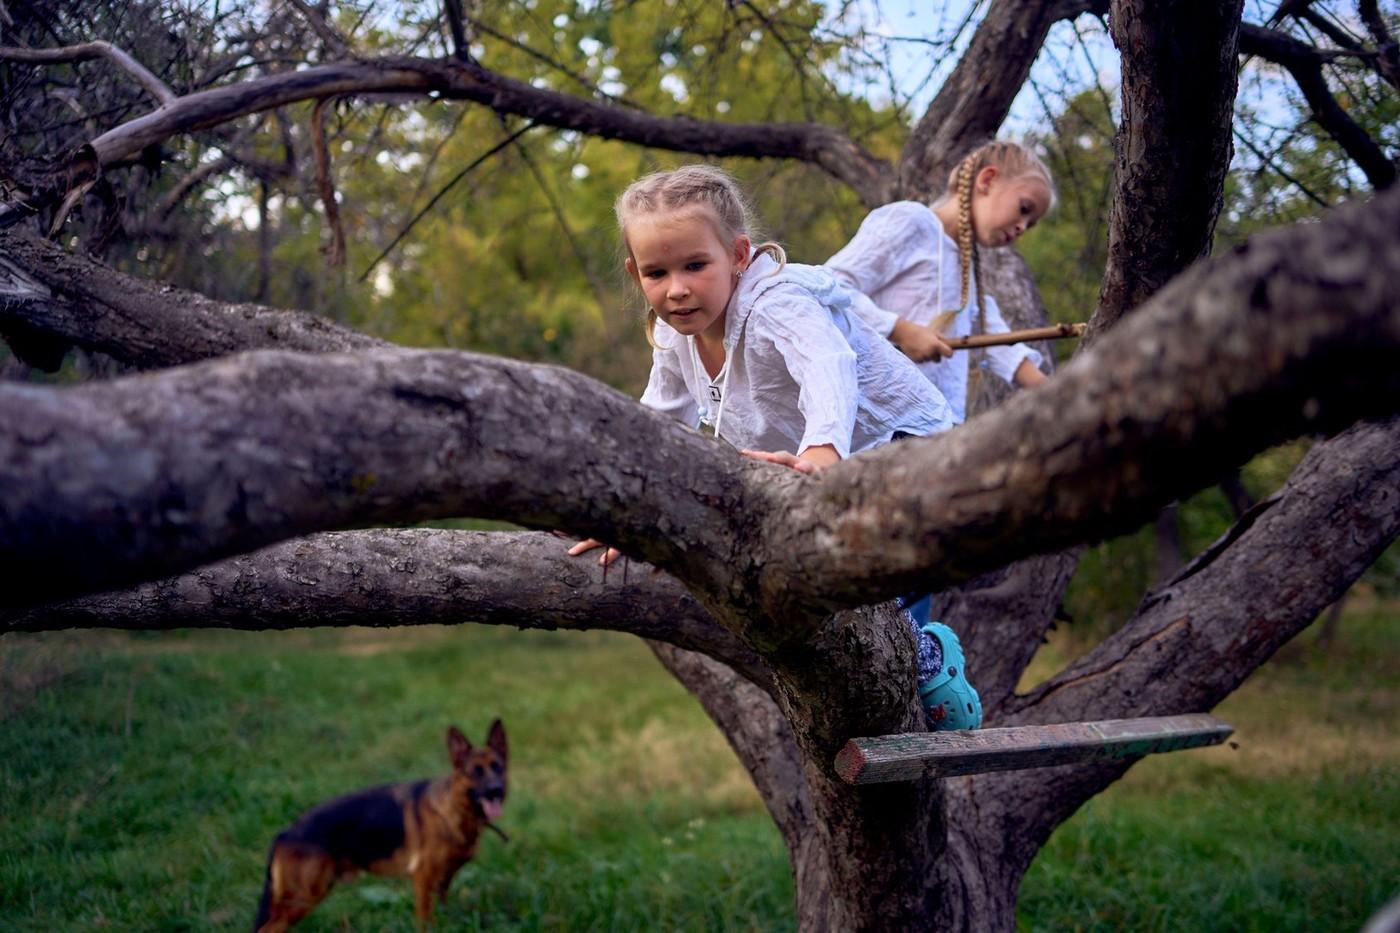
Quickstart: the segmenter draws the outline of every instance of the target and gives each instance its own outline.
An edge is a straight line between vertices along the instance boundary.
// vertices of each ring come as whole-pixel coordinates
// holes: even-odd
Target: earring
[[[738,279],[742,277],[743,269],[735,269],[735,278]]]

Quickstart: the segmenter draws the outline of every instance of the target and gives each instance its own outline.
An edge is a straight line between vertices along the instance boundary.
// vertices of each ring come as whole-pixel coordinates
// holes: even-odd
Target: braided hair
[[[984,167],[995,166],[1007,180],[1029,175],[1039,176],[1049,190],[1052,208],[1055,200],[1055,189],[1048,167],[1028,148],[1012,141],[992,141],[976,148],[961,160],[950,173],[947,190],[935,205],[943,203],[951,197],[956,197],[958,206],[958,238],[961,290],[959,308],[967,306],[970,287],[975,287],[978,314],[977,331],[986,334],[986,316],[980,268],[980,256],[972,212],[975,178]]]

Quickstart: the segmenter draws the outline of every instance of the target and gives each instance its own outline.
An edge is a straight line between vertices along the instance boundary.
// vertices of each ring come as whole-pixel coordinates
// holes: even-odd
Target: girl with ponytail
[[[908,201],[889,203],[868,215],[852,240],[825,264],[836,277],[860,294],[853,297],[853,310],[905,352],[947,399],[959,423],[965,419],[969,376],[968,353],[954,354],[942,338],[1009,331],[993,298],[982,292],[979,249],[1008,246],[1032,227],[1054,205],[1055,193],[1049,170],[1032,151],[1012,141],[995,141],[974,149],[951,171],[946,192],[931,205]],[[1023,344],[985,349],[985,365],[1004,380],[1026,388],[1044,381],[1040,353]]]

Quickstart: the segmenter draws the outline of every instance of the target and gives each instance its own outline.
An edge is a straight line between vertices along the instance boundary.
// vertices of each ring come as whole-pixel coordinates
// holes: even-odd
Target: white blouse
[[[715,427],[718,435],[738,448],[798,453],[812,446],[831,444],[842,458],[890,440],[895,431],[916,435],[933,434],[953,426],[951,410],[937,389],[920,375],[911,362],[849,310],[850,292],[819,267],[791,264],[781,267],[764,253],[755,257],[743,274],[726,309],[724,366],[714,378],[703,368],[693,341],[657,320],[652,370],[641,403],[697,428],[703,422]]]
[[[941,312],[957,308],[960,292],[959,249],[930,208],[921,202],[903,201],[885,205],[869,213],[850,242],[824,264],[840,281],[860,293],[852,297],[852,309],[878,333],[888,336],[899,317],[926,326]],[[943,393],[953,411],[956,424],[965,420],[970,351],[956,351],[949,360],[916,364],[921,372]],[[1025,358],[1039,368],[1044,360],[1039,352],[1021,343],[985,349],[990,370],[1009,383]],[[969,299],[944,334],[957,338],[971,334],[977,317],[976,282],[969,282]],[[1010,332],[992,295],[985,298],[987,333]]]

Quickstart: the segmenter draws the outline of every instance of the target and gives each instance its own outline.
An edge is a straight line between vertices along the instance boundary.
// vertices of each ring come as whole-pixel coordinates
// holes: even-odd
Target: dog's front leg
[[[442,870],[426,865],[420,865],[413,876],[415,896],[415,911],[419,933],[426,930],[430,924],[433,910],[433,899],[444,879]],[[445,880],[450,882],[450,874]]]

